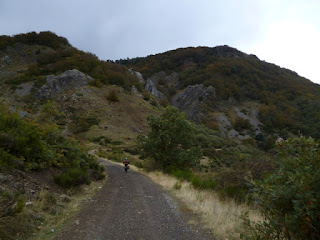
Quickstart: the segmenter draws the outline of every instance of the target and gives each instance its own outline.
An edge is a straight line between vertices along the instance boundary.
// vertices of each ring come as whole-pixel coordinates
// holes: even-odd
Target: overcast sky
[[[72,45],[82,50],[94,53],[102,60],[110,59],[114,60],[122,58],[142,57],[182,47],[195,46],[207,46],[228,45],[249,54],[255,54],[261,59],[292,70],[314,82],[320,83],[319,59],[320,53],[320,0],[174,0],[43,0],[0,0],[0,35],[11,35],[33,31],[39,32],[49,30],[67,38]]]

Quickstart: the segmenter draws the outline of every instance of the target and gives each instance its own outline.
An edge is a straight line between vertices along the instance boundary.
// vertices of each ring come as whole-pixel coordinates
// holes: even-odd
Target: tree
[[[146,155],[154,159],[161,168],[165,169],[171,166],[177,167],[179,169],[183,169],[194,166],[199,163],[199,159],[203,156],[201,150],[195,143],[195,135],[193,127],[186,119],[184,114],[180,113],[178,109],[171,106],[168,106],[160,117],[156,117],[152,115],[147,118],[151,129],[147,136],[139,136],[138,139],[139,145]]]
[[[290,139],[278,145],[281,159],[279,163],[279,167],[275,173],[271,174],[264,179],[256,182],[253,195],[255,201],[259,206],[265,216],[265,221],[254,226],[254,239],[320,239],[320,152],[319,143],[311,138],[302,138]]]

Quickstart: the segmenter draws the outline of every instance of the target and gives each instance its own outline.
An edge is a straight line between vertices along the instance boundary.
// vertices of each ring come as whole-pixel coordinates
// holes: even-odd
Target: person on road
[[[125,160],[123,162],[124,166],[125,164],[125,169],[128,169],[129,168],[128,164],[129,166],[129,161],[126,157]]]

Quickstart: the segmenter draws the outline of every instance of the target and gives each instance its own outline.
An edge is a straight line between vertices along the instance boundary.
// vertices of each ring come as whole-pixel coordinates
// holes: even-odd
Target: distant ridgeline
[[[41,32],[38,34],[35,32],[31,32],[26,34],[22,34],[14,35],[13,37],[7,36],[6,35],[0,36],[0,50],[4,50],[6,47],[14,45],[16,43],[22,43],[28,45],[41,45],[50,47],[54,49],[57,49],[62,46],[71,46],[66,38],[58,36],[55,34],[49,31],[44,31],[46,32]]]
[[[289,133],[309,135],[318,138],[320,137],[320,86],[298,75],[294,72],[260,60],[254,55],[248,55],[228,46],[219,46],[212,48],[206,47],[188,48],[184,48],[166,52],[161,54],[151,55],[144,58],[136,58],[116,61],[119,63],[127,66],[141,73],[146,78],[165,70],[167,76],[174,73],[179,75],[179,80],[178,89],[168,91],[170,93],[169,99],[177,91],[185,88],[189,85],[202,84],[206,86],[212,85],[215,88],[217,100],[221,101],[230,100],[234,101],[235,105],[248,101],[253,101],[260,104],[259,115],[260,120],[264,125],[264,130],[270,133],[275,132],[287,137]],[[166,87],[172,87],[167,81]]]

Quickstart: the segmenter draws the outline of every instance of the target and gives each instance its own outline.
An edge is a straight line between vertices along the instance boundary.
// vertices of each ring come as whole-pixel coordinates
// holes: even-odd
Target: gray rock
[[[141,73],[139,72],[134,71],[131,67],[128,71],[132,74],[135,74],[139,80],[140,83],[143,84],[145,83],[145,81]]]
[[[241,118],[248,120],[255,130],[255,135],[262,133],[261,128],[260,130],[260,125],[264,125],[259,121],[258,117],[259,113],[257,109],[253,109],[250,116],[245,115],[243,112],[242,113],[238,107],[235,107],[234,109],[238,116]]]
[[[6,55],[7,56],[5,56],[1,58],[1,62],[5,64],[10,64],[11,62],[11,61],[10,57]]]
[[[79,220],[76,220],[75,223],[77,226],[81,223],[80,222]]]
[[[145,90],[149,92],[156,97],[160,99],[161,99],[165,98],[164,94],[157,90],[157,88],[154,82],[149,78],[148,80],[147,78],[147,83],[145,87]]]
[[[71,70],[69,70],[57,76],[51,75],[46,78],[47,83],[40,88],[35,96],[39,99],[46,99],[51,97],[65,90],[67,90],[79,88],[88,84],[88,82],[93,79],[89,76],[75,69]]]
[[[143,84],[145,83],[145,81],[141,73],[139,72],[135,72],[136,75],[139,80],[140,83]]]
[[[188,118],[196,122],[200,122],[203,118],[204,117],[206,112],[205,109],[205,100],[209,98],[215,98],[216,94],[215,95],[215,90],[212,86],[206,87],[204,85],[200,84],[198,85],[189,85],[186,89],[175,96],[173,97],[172,102],[173,105],[178,108],[182,111],[185,112]]]
[[[27,82],[29,83],[24,83],[19,85],[15,91],[15,93],[19,96],[25,96],[29,94],[30,94],[32,88],[34,84],[33,82]]]
[[[233,138],[239,135],[239,134],[236,130],[232,129],[232,126],[229,120],[223,115],[219,115],[217,118],[217,119],[219,123],[219,128],[220,132],[223,136],[227,136]],[[229,131],[231,132],[229,135]]]

